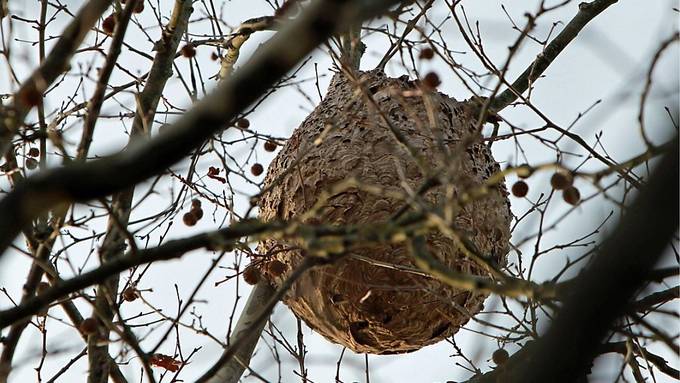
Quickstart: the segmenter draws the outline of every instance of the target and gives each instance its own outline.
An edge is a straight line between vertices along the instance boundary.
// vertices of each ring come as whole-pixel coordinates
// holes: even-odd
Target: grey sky
[[[591,144],[600,131],[601,141],[613,159],[623,160],[643,150],[636,122],[640,92],[648,64],[659,42],[677,30],[678,2],[670,0],[621,0],[591,24],[553,65],[536,85],[531,100],[556,123],[567,126],[598,100],[604,100],[572,128]],[[410,354],[391,356],[370,356],[371,382],[442,382],[469,377],[470,373],[455,365],[452,346],[443,342]],[[171,314],[176,311],[175,282],[182,296],[187,296],[210,263],[211,254],[194,251],[179,260],[156,264],[146,275],[141,288],[153,288],[144,296]],[[507,53],[507,47],[517,36],[502,9],[501,3],[516,22],[524,24],[523,13],[536,8],[537,1],[467,1],[462,2],[470,19],[479,21],[487,52],[499,65]],[[250,118],[252,129],[279,137],[288,137],[313,107],[295,88],[281,89],[265,101]],[[655,77],[654,100],[647,108],[649,133],[655,143],[661,143],[674,133],[654,123],[665,119],[664,105],[678,105],[678,44],[664,55]],[[205,325],[222,337],[226,331],[224,320],[234,303],[234,283],[211,286],[225,276],[223,271],[214,274],[198,296],[209,304],[196,304]],[[547,234],[542,246],[546,248],[592,231],[617,206],[602,199],[580,208],[554,231]],[[333,382],[340,348],[305,328],[304,335],[308,350],[309,378],[315,382]],[[198,357],[188,366],[184,379],[190,381],[202,373],[220,354],[219,346],[182,329],[183,352],[188,353],[195,347],[202,347]],[[50,376],[83,347],[82,343],[67,326],[50,319],[50,336],[61,341],[52,344],[67,351],[63,356],[47,359],[43,376]],[[31,327],[23,338],[17,360],[22,363],[10,377],[13,382],[34,382],[40,333]],[[23,276],[29,265],[28,259],[15,252],[5,259],[0,270],[0,287],[6,287],[13,297],[19,296]],[[490,368],[489,358],[496,345],[492,340],[464,329],[454,337],[459,346],[478,358],[480,367]],[[93,149],[100,155],[120,150],[126,141],[116,120],[110,120],[99,128]],[[241,20],[272,13],[263,1],[236,0],[226,3],[226,20],[235,25]],[[443,80],[440,90],[458,99],[471,96],[439,60],[423,64],[422,72],[435,69]],[[553,22],[559,21],[556,32],[575,14],[578,5],[576,1],[540,20],[535,34],[545,37]],[[342,379],[347,382],[364,381],[363,356],[346,351],[343,362]],[[216,211],[214,219],[205,219],[192,229],[176,224],[168,236],[173,237],[218,228],[226,212]],[[537,43],[525,43],[510,68],[509,79],[519,74],[541,49]],[[524,108],[508,108],[502,115],[521,128],[540,127],[540,120]],[[251,366],[266,378],[277,381],[277,372],[270,355],[262,344]],[[518,165],[526,160],[515,152],[514,144],[508,140],[493,145],[496,160]],[[319,48],[298,77],[311,79],[317,62],[320,74],[329,74],[330,59]],[[371,37],[365,40],[368,48],[361,68],[371,68],[387,47],[384,39]],[[553,151],[527,139],[524,148],[531,164],[555,160]],[[179,80],[172,78],[165,93],[174,106],[187,107],[192,103]],[[285,306],[279,304],[273,317],[276,324],[291,340],[295,334],[295,321]],[[35,50],[13,42],[15,48],[30,55],[25,63],[18,59],[13,63],[21,78],[25,78],[35,61]],[[538,281],[560,268],[569,254],[560,253],[539,265]],[[198,52],[204,78],[218,72],[218,64],[210,60],[210,49],[200,48]],[[247,197],[258,189],[237,179],[234,187],[244,193],[236,198],[236,209],[242,212],[247,208]],[[255,34],[244,47],[238,64],[246,64],[248,56],[272,33]],[[442,33],[452,49],[466,51],[466,45],[449,22]],[[63,377],[64,382],[85,381],[87,364],[84,358]],[[611,360],[596,366],[592,382],[612,382]],[[531,178],[530,198],[548,190],[548,173]],[[148,62],[124,52],[122,61],[131,72],[148,69]],[[292,358],[282,354],[284,382],[300,380],[291,371],[298,366]],[[140,216],[158,209],[169,197],[161,194],[134,213]],[[11,8],[29,18],[33,18],[37,9],[34,3],[11,2]],[[135,26],[130,41],[149,54],[151,48],[143,34]],[[0,60],[0,93],[11,93],[6,74],[7,62]],[[71,94],[64,89],[48,98],[47,108],[55,108]],[[477,59],[470,53],[456,57],[464,65],[483,71]],[[514,197],[511,201],[514,214],[520,215],[530,207],[529,203]],[[140,301],[126,306],[124,311],[128,316],[147,310]],[[312,81],[300,85],[315,104],[319,100]],[[120,368],[131,377],[139,376],[138,364],[134,362]],[[552,208],[547,219],[554,219],[571,207],[565,204]],[[445,6],[428,13],[433,20],[442,20],[448,15]],[[35,32],[24,25],[15,29],[18,36],[35,38]],[[535,228],[526,224],[515,231],[515,239],[533,232]],[[275,155],[258,150],[257,161],[267,164]],[[77,265],[87,256],[76,248],[69,255]],[[406,72],[396,64],[388,66],[388,75],[399,76]],[[78,137],[80,125],[72,118],[70,132],[66,137]],[[110,102],[105,105],[104,112],[116,114],[123,108]],[[111,83],[118,84],[130,79],[117,70]],[[173,354],[174,341],[169,341],[159,352]],[[584,151],[565,140],[563,150]],[[141,15],[145,25],[152,24],[152,15],[148,12]],[[595,189],[581,184],[583,195],[593,194]],[[188,74],[187,62],[177,60],[179,69]],[[678,368],[678,361],[661,348],[662,353]],[[247,296],[248,286],[240,282],[240,296]],[[320,79],[322,94],[329,80],[328,75]],[[58,317],[65,317],[58,307],[49,312]],[[152,345],[162,330],[149,334]],[[119,97],[129,107],[132,95]],[[147,33],[157,39],[159,31],[151,28]],[[190,33],[210,33],[197,26]],[[567,165],[576,166],[581,159],[569,159]],[[58,23],[49,31],[55,35],[59,30]],[[245,147],[234,156],[248,155]],[[7,307],[9,302],[3,296],[0,306]],[[236,137],[237,133],[228,131],[224,137]],[[88,60],[78,59],[79,64],[88,65]],[[595,169],[599,167],[593,162],[586,165]],[[669,381],[657,375],[657,382]],[[523,251],[532,252],[532,243]],[[173,168],[186,169],[186,163]],[[90,307],[79,305],[86,313]],[[74,229],[78,236],[87,234]],[[490,298],[487,308],[495,304]]]

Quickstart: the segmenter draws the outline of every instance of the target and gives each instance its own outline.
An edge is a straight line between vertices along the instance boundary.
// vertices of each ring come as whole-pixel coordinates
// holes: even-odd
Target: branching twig
[[[248,20],[242,23],[235,31],[230,38],[226,39],[222,45],[226,48],[226,52],[221,60],[220,70],[218,76],[221,79],[225,79],[230,75],[237,60],[240,54],[240,48],[249,38],[251,34],[258,31],[271,30],[276,30],[280,29],[278,21],[275,17],[269,16],[265,16]]]
[[[244,319],[244,327],[238,336],[231,342],[229,347],[212,367],[197,380],[196,383],[224,383],[232,381],[224,379],[229,378],[233,379],[234,376],[223,375],[217,376],[218,372],[228,373],[227,367],[230,367],[230,362],[240,351],[242,347],[253,344],[252,338],[258,336],[276,304],[282,299],[284,295],[296,280],[308,269],[325,262],[319,258],[313,257],[306,257],[281,284],[271,296],[264,291],[263,298],[270,297],[261,310],[250,313]]]
[[[261,280],[254,287],[231,334],[231,340],[237,340],[244,338],[243,344],[234,351],[232,359],[226,361],[220,366],[212,377],[206,380],[207,383],[235,383],[239,381],[243,373],[248,366],[253,352],[266,322],[266,320],[258,321],[258,315],[266,309],[267,305],[273,298],[276,290],[271,287],[267,281]],[[235,347],[235,341],[230,341],[230,349]],[[230,351],[226,350],[224,356]]]
[[[546,334],[539,340],[527,361],[507,376],[507,382],[538,382],[545,381],[570,382],[584,370],[597,354],[599,343],[617,317],[625,313],[628,301],[645,280],[646,276],[661,256],[671,237],[678,227],[678,148],[677,136],[674,149],[666,155],[653,174],[648,185],[629,209],[615,231],[604,243],[601,250],[588,268],[576,281],[575,288],[565,301],[562,309]],[[653,230],[649,230],[648,223],[653,220],[655,224]]]
[[[219,86],[213,94],[198,102],[165,132],[142,145],[137,145],[124,152],[84,164],[73,164],[67,167],[45,171],[27,179],[0,201],[0,210],[4,212],[0,217],[0,259],[21,228],[28,224],[32,218],[55,205],[66,202],[82,201],[100,197],[120,190],[142,181],[175,163],[213,134],[219,131],[241,111],[267,91],[271,86],[300,60],[335,31],[344,28],[351,22],[378,14],[397,0],[382,0],[371,2],[358,1],[340,4],[332,1],[319,1],[307,7],[304,13],[275,36],[240,70]],[[153,162],[148,159],[150,152],[154,158]],[[289,41],[297,41],[292,46]]]
[[[110,0],[93,0],[87,2],[80,10],[76,16],[62,33],[58,41],[38,69],[23,84],[14,96],[12,105],[2,112],[7,114],[0,121],[0,153],[4,154],[8,149],[9,143],[31,108],[41,102],[43,92],[63,73],[75,51],[83,41],[86,35],[109,6],[111,2]]]
[[[589,22],[607,8],[619,0],[596,0],[589,3],[583,2],[579,4],[579,12],[549,44],[545,48],[536,58],[532,64],[514,81],[510,87],[492,100],[490,106],[490,110],[497,113],[518,99],[522,93],[528,89],[545,71],[559,55],[576,37]]]

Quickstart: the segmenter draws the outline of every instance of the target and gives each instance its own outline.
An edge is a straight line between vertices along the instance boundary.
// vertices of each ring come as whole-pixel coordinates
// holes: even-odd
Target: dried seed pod
[[[38,165],[38,161],[33,158],[26,158],[25,161],[25,165],[27,169],[32,170],[36,169]]]
[[[98,330],[99,326],[99,322],[96,318],[90,317],[85,319],[84,319],[79,326],[79,329],[81,333],[86,335],[95,334]]]
[[[518,180],[520,181],[515,182],[512,187],[511,189],[514,196],[519,198],[524,197],[528,194],[529,188],[528,184],[522,180]]]
[[[198,207],[192,207],[190,211],[191,214],[195,217],[197,221],[201,219],[203,216],[203,211],[201,207],[200,206]]]
[[[432,59],[434,56],[434,52],[431,48],[427,47],[427,48],[422,49],[419,54],[419,58],[421,59],[428,60]]]
[[[250,124],[249,120],[245,118],[242,118],[238,120],[237,119],[236,126],[241,129],[245,129],[249,128]]]
[[[436,89],[441,83],[441,81],[438,75],[434,72],[430,72],[425,75],[425,76],[422,81],[425,86],[431,89]]]
[[[492,361],[497,365],[501,365],[505,363],[509,358],[509,352],[504,349],[498,349],[493,352],[492,357]]]
[[[183,221],[186,226],[193,226],[197,223],[197,219],[195,215],[190,212],[183,214]]]
[[[192,199],[192,200],[191,204],[192,208],[200,208],[201,206],[201,201],[198,199]]]
[[[277,143],[271,140],[269,140],[264,143],[264,149],[268,152],[273,152],[277,149],[278,145]]]
[[[40,155],[40,151],[38,148],[32,147],[34,148],[30,148],[28,152],[28,156],[33,157],[37,157]]]
[[[137,13],[138,14],[143,12],[144,8],[144,0],[139,0],[134,9],[133,8],[133,13]]]
[[[351,177],[364,184],[381,187],[387,192],[377,195],[358,188],[350,188],[330,197],[315,216],[304,222],[308,224],[351,225],[376,225],[387,222],[405,203],[394,194],[406,194],[402,181],[415,191],[427,180],[426,173],[448,161],[438,146],[444,140],[449,151],[460,150],[457,145],[475,133],[476,119],[465,105],[439,93],[431,93],[427,107],[420,97],[392,97],[413,88],[413,82],[405,78],[388,78],[380,71],[360,73],[360,80],[394,127],[422,157],[423,169],[395,139],[388,126],[374,117],[375,109],[356,93],[356,86],[341,74],[334,75],[325,98],[296,130],[271,163],[264,184],[264,192],[258,202],[260,218],[266,221],[298,219],[317,203],[319,197],[338,183]],[[486,294],[455,289],[435,279],[383,267],[355,258],[346,257],[330,264],[308,270],[294,282],[283,301],[299,317],[324,337],[360,353],[390,354],[414,351],[450,336],[469,320],[469,315],[461,313],[460,306],[473,315],[481,309]],[[490,187],[484,198],[474,199],[463,207],[454,222],[478,251],[503,265],[508,250],[511,218],[505,186],[501,183]],[[454,195],[484,185],[485,180],[500,169],[481,139],[464,149],[465,153],[456,156],[458,172],[452,185]],[[261,266],[262,276],[278,287],[306,257],[300,242],[267,237],[259,244],[258,253],[270,254],[287,267],[280,276],[271,275],[265,262]],[[454,240],[437,231],[426,236],[428,250],[452,270],[477,275],[488,275],[483,269],[464,255]],[[378,261],[410,267],[416,267],[407,246],[399,243],[379,243],[353,248],[352,253]],[[448,196],[443,187],[431,188],[422,198],[430,204],[441,204]],[[329,121],[339,128],[329,132],[324,129]],[[315,140],[325,133],[324,139],[315,144]],[[423,124],[439,130],[422,129]],[[434,115],[435,123],[427,122]]]
[[[102,29],[105,33],[109,35],[113,35],[115,28],[117,20],[116,19],[116,15],[113,13],[106,17],[102,23]]]
[[[135,301],[138,297],[139,299],[139,292],[136,288],[132,287],[128,287],[122,292],[122,296],[125,301],[130,302]]]
[[[251,285],[256,285],[259,281],[259,272],[255,267],[251,265],[246,268],[243,272],[243,278],[245,282]]]
[[[196,56],[196,49],[192,45],[188,44],[182,47],[180,51],[182,55],[183,56],[187,58],[192,58]]]
[[[550,181],[552,188],[558,190],[563,190],[573,185],[573,177],[571,174],[559,171],[553,174]]]
[[[572,186],[570,186],[563,191],[563,199],[568,203],[572,205],[578,205],[580,202],[580,192],[576,187]]]
[[[254,176],[258,176],[262,174],[264,170],[262,165],[258,163],[255,163],[251,168],[251,172]]]
[[[269,262],[268,261],[267,267],[268,271],[272,276],[277,277],[281,275],[285,272],[287,268],[285,264],[282,262],[278,260],[275,259]]]
[[[22,103],[31,107],[40,105],[43,101],[43,96],[42,92],[38,90],[36,86],[32,86],[27,88],[24,92],[19,92],[19,97]]]

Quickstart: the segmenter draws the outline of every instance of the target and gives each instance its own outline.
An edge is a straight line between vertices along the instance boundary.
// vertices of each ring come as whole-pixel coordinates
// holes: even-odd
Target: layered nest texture
[[[324,193],[335,190],[318,212],[303,219],[308,224],[375,224],[387,221],[408,203],[408,196],[415,194],[432,173],[446,174],[450,182],[429,190],[418,202],[441,216],[446,201],[460,201],[464,192],[484,189],[486,194],[471,199],[465,204],[450,204],[455,215],[450,226],[456,235],[434,232],[427,235],[427,249],[453,271],[487,276],[485,270],[463,254],[455,235],[465,238],[480,253],[502,265],[508,250],[511,217],[505,185],[501,183],[483,189],[485,180],[500,169],[487,146],[476,137],[474,113],[466,113],[466,105],[440,93],[423,91],[406,76],[391,78],[379,70],[359,73],[352,81],[341,73],[334,76],[324,99],[296,130],[269,167],[259,205],[261,220],[293,220],[302,218]],[[313,329],[328,339],[360,353],[387,354],[409,352],[451,336],[482,308],[485,294],[452,288],[435,279],[402,269],[414,269],[414,258],[403,243],[386,243],[353,248],[337,262],[309,270],[293,284],[284,299],[285,304]],[[306,255],[299,245],[284,240],[268,238],[259,244],[259,271],[275,286],[279,286]],[[350,179],[374,188],[351,187],[338,190],[337,186]],[[399,133],[390,131],[387,120]],[[398,143],[397,136],[409,144]]]

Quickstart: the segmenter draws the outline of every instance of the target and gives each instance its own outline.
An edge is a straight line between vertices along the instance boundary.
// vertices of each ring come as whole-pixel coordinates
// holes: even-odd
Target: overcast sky
[[[636,123],[640,91],[649,62],[659,43],[678,28],[677,1],[621,0],[594,21],[550,68],[536,86],[532,97],[535,104],[556,123],[566,126],[598,100],[603,101],[571,128],[590,143],[599,132],[611,158],[623,160],[643,150]],[[391,356],[370,356],[371,382],[442,382],[467,378],[470,373],[455,365],[452,348],[446,341],[410,354]],[[161,263],[150,269],[141,287],[154,289],[144,296],[170,313],[176,312],[175,286],[186,298],[210,263],[212,254],[198,251],[186,255],[180,260]],[[508,47],[517,36],[501,7],[502,3],[513,19],[523,23],[522,14],[536,9],[537,1],[469,1],[463,1],[469,19],[479,22],[487,53],[498,63],[503,63]],[[287,138],[318,101],[318,96],[310,102],[292,87],[278,91],[265,101],[250,118],[252,127],[259,132]],[[662,143],[674,133],[664,125],[664,105],[678,105],[678,44],[663,56],[655,77],[654,100],[647,108],[649,133],[655,143]],[[224,319],[234,303],[234,284],[212,285],[226,274],[218,272],[212,276],[198,296],[211,305],[196,305],[206,326],[223,335],[226,330]],[[544,247],[591,232],[616,206],[604,200],[580,209],[545,238]],[[308,350],[309,378],[315,382],[333,382],[337,359],[342,349],[305,328],[304,335]],[[41,334],[31,327],[24,336],[16,360],[21,364],[11,376],[13,383],[34,381]],[[82,348],[82,341],[66,326],[50,319],[50,336],[61,341],[52,344],[65,352],[63,357],[47,359],[43,376],[50,376]],[[199,355],[187,369],[184,379],[190,381],[207,369],[220,353],[219,346],[184,330],[182,336],[185,353],[202,346]],[[0,287],[6,287],[11,295],[18,298],[29,261],[13,252],[0,266]],[[494,341],[463,328],[455,337],[457,343],[487,369],[493,365],[487,361],[496,346]],[[226,3],[225,19],[233,25],[252,17],[272,14],[265,1],[235,0]],[[422,72],[435,69],[443,80],[441,91],[460,100],[471,96],[439,60],[423,64]],[[330,61],[324,50],[317,50],[298,77],[313,78],[314,64],[318,64],[322,93],[328,84]],[[545,37],[553,22],[559,21],[556,32],[578,11],[575,1],[541,20],[535,34]],[[126,137],[98,128],[94,149],[99,154],[115,152],[124,146]],[[346,351],[342,380],[364,382],[363,356]],[[26,44],[12,44],[19,50],[18,58],[13,64],[22,79],[35,64],[35,50]],[[510,69],[509,78],[515,78],[541,49],[536,43],[528,43],[523,46]],[[526,110],[508,108],[502,115],[521,128],[539,127],[542,121]],[[190,230],[177,224],[170,233],[170,238],[218,228],[225,212],[216,212],[216,220],[206,219]],[[252,364],[253,369],[276,382],[277,372],[266,349],[261,347]],[[510,164],[524,163],[511,141],[494,144],[494,155],[498,161]],[[369,37],[362,68],[371,69],[386,49],[386,41]],[[166,96],[175,106],[188,107],[191,103],[179,80],[173,78],[168,84]],[[282,305],[278,305],[272,320],[292,339],[295,335],[293,315]],[[526,154],[531,163],[555,160],[553,152],[538,144],[526,141]],[[611,382],[612,366],[619,366],[618,357],[598,365],[592,377],[593,382]],[[466,44],[449,22],[442,32],[452,50],[466,51]],[[245,63],[254,49],[272,34],[264,31],[253,36],[244,47],[239,64]],[[83,358],[60,380],[66,382],[85,381],[87,365]],[[258,190],[254,186],[236,180],[235,188],[244,193],[236,199],[238,211],[245,211],[247,198]],[[198,52],[205,78],[217,72],[217,64],[209,59],[211,49],[200,48]],[[34,2],[12,1],[12,11],[33,19],[38,8]],[[134,73],[148,69],[148,63],[126,52],[121,63]],[[541,263],[538,275],[547,277],[564,263],[565,255],[560,253],[555,261]],[[546,190],[548,173],[531,178],[531,198]],[[297,366],[295,360],[284,355],[283,382],[300,380],[290,373]],[[150,46],[136,27],[131,27],[129,39],[150,53]],[[12,93],[5,74],[7,62],[0,60],[0,93]],[[70,93],[65,89],[47,99],[47,108],[56,108]],[[35,31],[15,21],[15,36],[35,39]],[[519,216],[530,207],[529,202],[511,199],[513,212]],[[481,65],[470,53],[456,58],[463,64],[481,70]],[[428,14],[434,20],[447,18],[447,7],[438,7]],[[124,308],[129,316],[146,309],[138,301]],[[258,150],[256,160],[266,165],[275,155]],[[537,228],[526,225],[514,232],[516,239],[531,233]],[[300,85],[307,95],[317,95],[313,80]],[[138,376],[138,364],[120,367],[130,377]],[[406,72],[397,64],[388,66],[388,74],[396,77]],[[554,219],[570,207],[558,206],[551,211],[547,219]],[[129,81],[125,74],[115,71],[112,85]],[[107,113],[119,113],[121,106],[109,102],[103,110]],[[56,21],[49,32],[55,36],[66,19]],[[175,342],[171,341],[160,352],[172,355]],[[148,26],[154,17],[147,11],[140,16]],[[58,307],[49,312],[60,319],[65,316]],[[78,137],[80,125],[72,124],[72,137]],[[249,288],[241,282],[239,294],[246,296]],[[180,70],[188,72],[187,63],[177,60]],[[154,206],[144,206],[137,214],[153,211]],[[575,146],[565,142],[563,150],[580,150]],[[199,34],[211,32],[192,27],[191,33]],[[146,32],[155,39],[160,31],[152,29]],[[2,296],[0,307],[7,307],[10,303]],[[680,367],[677,359],[670,357],[674,368]],[[157,331],[148,335],[153,340],[163,331]],[[70,254],[78,260],[88,254]],[[594,191],[583,185],[583,193]],[[677,328],[671,321],[662,325]],[[657,381],[663,382],[665,377],[656,375]],[[115,120],[102,126],[115,126]],[[77,6],[83,2],[66,2]]]

